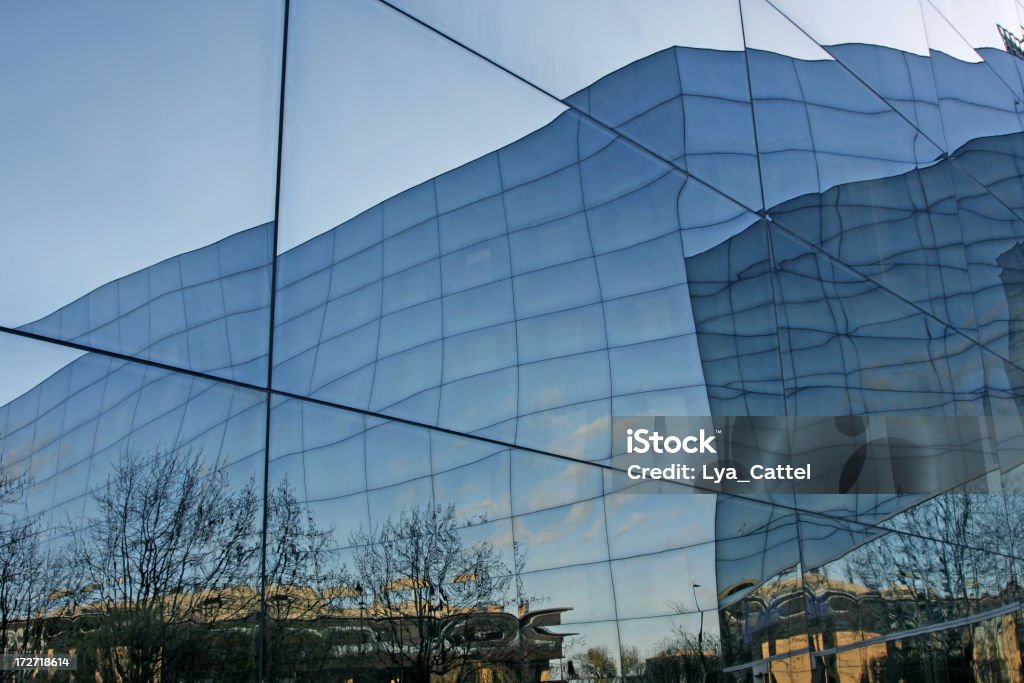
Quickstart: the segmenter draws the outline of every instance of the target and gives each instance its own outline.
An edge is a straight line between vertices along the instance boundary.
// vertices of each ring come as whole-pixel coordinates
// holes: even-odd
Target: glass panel
[[[421,234],[438,250],[437,215],[495,194],[501,187],[493,165],[476,165],[473,171],[449,177],[435,195],[433,182],[402,192],[493,151],[549,123],[566,107],[381,3],[359,0],[341,5],[320,1],[298,3],[290,12],[289,79],[282,186],[280,252],[306,273],[318,258],[312,245],[294,248],[343,223],[325,241],[346,241],[356,232],[361,241],[369,228],[388,237],[422,223]],[[395,255],[428,258],[429,254],[403,248]],[[391,201],[361,216],[364,211],[390,197]],[[409,242],[411,233],[396,242]],[[388,259],[388,266],[401,267]]]
[[[521,592],[532,604],[542,608],[567,609],[561,615],[562,624],[585,623],[615,618],[615,604],[611,573],[607,562],[538,571],[527,571],[520,576]]]
[[[607,420],[613,380],[618,395],[659,395],[658,402],[676,412],[704,407],[702,376],[692,368],[696,347],[692,314],[682,286],[687,282],[679,230],[712,229],[697,240],[721,239],[753,216],[739,209],[706,203],[715,194],[706,188],[681,192],[681,175],[653,156],[641,154],[572,113],[496,152],[492,163],[474,162],[405,192],[303,246],[282,254],[275,357],[275,388],[417,421],[590,459],[607,459],[606,442],[592,436]],[[475,189],[466,205],[453,205],[452,183],[487,188],[496,173],[498,194],[481,198]],[[616,327],[613,357],[608,354],[611,324]],[[666,322],[660,328],[642,329],[657,316]],[[652,352],[669,363],[649,368]],[[598,160],[603,151],[620,155]],[[340,249],[351,238],[358,246]]]
[[[686,265],[697,339],[712,415],[784,415],[781,360],[773,291],[774,286],[766,226],[760,222],[713,248],[687,258]]]
[[[640,680],[720,680],[722,664],[721,653],[721,641],[714,609],[705,614],[687,613],[674,616],[623,620],[619,626],[622,649],[621,661],[623,676],[641,676]]]
[[[1021,63],[1009,53],[999,26],[1013,30],[1020,23],[1015,11],[1015,3],[1002,0],[976,3],[970,12],[960,11],[954,3],[919,3],[909,0],[880,3],[866,2],[830,7],[828,12],[813,11],[812,7],[795,0],[786,0],[775,5],[820,44],[937,145],[951,153],[972,139],[1020,131]]]
[[[849,70],[938,146],[944,147],[945,139],[921,7],[917,0],[898,0],[891,2],[838,3],[826,12],[813,12],[810,5],[797,0],[784,0],[774,4],[791,21],[797,25],[843,66]]]
[[[681,614],[698,614],[702,611],[709,611],[713,614],[717,607],[715,575],[715,550],[713,542],[682,549],[612,561],[611,566],[616,589],[616,602],[619,619]]]
[[[974,292],[982,290],[968,266],[958,211],[957,196],[948,160],[929,167],[885,178],[843,184],[816,195],[811,194],[779,205],[772,214],[774,222],[803,240],[823,249],[828,255],[915,305],[971,336],[975,336]]]
[[[564,659],[550,663],[552,673],[557,671],[563,680],[582,679],[614,679],[619,673],[620,655],[618,625],[615,621],[585,623],[559,627],[558,632],[567,634],[562,643]]]
[[[802,514],[801,523],[818,538],[805,540],[815,554],[821,538],[843,537],[850,540],[831,561],[805,571],[804,578],[808,599],[808,623],[819,650],[986,613],[1018,599],[1012,575],[1014,559],[998,551],[984,550],[992,545],[993,524],[1005,530],[1001,495],[944,495],[909,510],[884,523],[895,531]],[[948,519],[957,519],[956,526],[945,524]]]
[[[508,451],[501,451],[479,461],[435,474],[433,478],[435,499],[455,504],[457,517],[461,523],[481,523],[491,520],[508,518],[511,514],[510,501],[510,464]]]
[[[930,47],[937,91],[949,150],[953,151],[972,139],[986,136],[1019,132],[1022,127],[1019,96],[1019,75],[1016,81],[1016,88],[1011,88],[999,75],[989,62],[982,61],[980,55],[965,41],[963,37],[931,3],[923,3],[922,13]],[[998,35],[998,30],[992,29],[993,38]]]
[[[730,496],[718,496],[715,524],[718,593],[719,603],[724,606],[735,603],[776,575],[791,570],[799,561],[796,513],[793,509]]]
[[[1014,3],[1003,0],[980,0],[969,10],[948,2],[938,3],[934,6],[956,31],[963,41],[977,50],[996,48],[1002,50],[1007,49],[998,30],[999,25],[1009,28],[1016,28],[1020,21],[1019,10]]]
[[[772,242],[778,269],[780,333],[784,342],[783,365],[786,371],[788,413],[833,415],[879,413],[928,414],[932,415],[979,414],[984,411],[976,391],[983,386],[980,350],[963,335],[925,315],[871,281],[849,271],[845,267],[805,248],[779,230],[772,230]]]
[[[561,99],[600,126],[617,131],[630,140],[631,144],[614,143],[594,157],[592,166],[606,164],[626,168],[629,156],[638,158],[641,148],[693,174],[747,207],[760,207],[760,194],[738,3],[726,2],[699,5],[646,7],[644,12],[621,16],[622,9],[611,6],[577,8],[574,2],[557,7],[528,1],[513,8],[473,9],[471,22],[461,13],[434,1],[408,0],[399,5],[433,29],[492,60],[549,95]],[[643,182],[636,174],[626,173],[615,179],[617,184]],[[596,50],[591,36],[602,35],[601,49]],[[550,155],[552,149],[541,147],[538,151]]]
[[[533,0],[512,6],[476,7],[476,13],[467,12],[469,4],[452,5],[432,0],[401,0],[400,7],[437,30],[450,36],[560,98],[564,98],[615,70],[671,46],[684,45],[716,50],[742,50],[737,6],[730,2],[699,6],[656,5],[638,13],[613,5],[594,6],[586,2],[569,2],[557,5]],[[602,36],[602,46],[595,45],[594,35]]]
[[[278,399],[272,412],[270,466],[271,516],[290,520],[295,546],[268,547],[271,570],[282,578],[272,584],[268,600],[272,624],[268,633],[272,670],[280,677],[312,666],[415,670],[424,663],[389,650],[386,643],[417,644],[439,629],[471,628],[480,640],[472,658],[451,660],[427,646],[432,666],[465,672],[471,666],[508,666],[526,646],[530,667],[547,669],[548,661],[563,658],[569,640],[582,631],[614,634],[615,605],[604,524],[600,468],[549,457],[497,448],[492,444],[292,399]],[[337,637],[377,648],[375,657],[337,661],[323,649],[314,648],[299,658],[293,653],[304,632],[294,624],[315,620],[323,640],[313,638],[304,648]],[[582,652],[606,643],[610,660],[618,660],[617,640],[589,642]]]
[[[538,411],[520,418],[516,425],[516,440],[522,445],[585,460],[607,462],[611,455],[611,424],[608,399],[573,404],[568,406]]]
[[[21,365],[9,384],[23,393],[5,402],[0,427],[0,488],[14,487],[0,496],[0,532],[3,536],[3,618],[21,624],[5,644],[21,652],[37,652],[40,637],[50,651],[77,652],[79,670],[113,678],[129,676],[132,670],[147,678],[166,675],[184,679],[202,675],[250,678],[256,675],[257,622],[260,609],[260,563],[266,406],[263,393],[91,353],[67,352],[44,343],[0,333],[0,360]],[[32,615],[78,610],[90,617],[47,626]],[[120,657],[109,646],[128,638],[137,645]],[[167,608],[181,618],[166,620]]]
[[[605,536],[604,507],[601,500],[582,502],[522,515],[514,518],[514,533],[517,540],[525,546],[527,552],[523,569],[529,570],[559,567],[571,564],[602,561],[608,558],[607,540]]]
[[[342,11],[315,3],[298,11],[296,61],[302,80],[288,100],[299,113],[289,124],[283,204],[282,246],[275,358],[275,388],[422,422],[547,449],[544,413],[588,421],[569,426],[583,430],[601,420],[599,402],[617,394],[635,397],[631,404],[707,412],[700,373],[693,373],[694,325],[682,286],[687,281],[682,254],[708,248],[757,220],[743,205],[761,207],[745,63],[740,52],[662,50],[574,96],[572,108],[509,145],[490,137],[474,161],[443,162],[430,172],[399,181],[391,169],[373,192],[359,191],[358,209],[319,208],[302,178],[310,172],[328,177],[338,161],[315,161],[354,130],[394,117],[403,107],[387,108],[394,91],[370,97],[362,80],[355,125],[339,126],[336,111],[312,85],[326,77],[329,63],[333,90],[353,90],[350,63],[341,54],[382,31],[409,36],[401,51],[374,61],[375,68],[393,84],[411,77],[407,62],[433,64],[411,89],[423,109],[475,110],[484,90],[470,88],[473,78],[493,78],[494,101],[515,100],[487,128],[500,134],[531,119],[520,110],[558,111],[555,101],[390,7],[359,3]],[[633,306],[663,313],[664,330],[617,333],[613,346],[667,340],[659,346],[624,348],[609,361],[610,329],[639,328]],[[581,438],[554,440],[561,453],[602,460],[601,444],[581,430]],[[401,154],[435,159],[428,149],[452,131],[418,136]],[[443,88],[425,87],[445,70],[464,75],[456,89],[437,99]],[[653,372],[641,355],[665,355],[676,373]],[[350,145],[333,159],[382,156]],[[351,33],[353,25],[364,27],[348,41],[326,40],[326,29]],[[722,8],[724,24],[739,30],[738,7]],[[690,165],[703,172],[711,186],[679,172]],[[315,145],[304,142],[311,130],[325,131]],[[475,133],[459,128],[461,150]],[[712,188],[734,188],[737,202]],[[602,309],[598,303],[637,296]],[[335,70],[347,75],[338,89]],[[367,196],[382,203],[366,209]],[[417,135],[405,122],[402,135]],[[506,119],[519,111],[515,126]]]
[[[743,0],[742,5],[765,205],[769,212],[774,205],[807,193],[820,193],[835,185],[904,172],[940,157],[942,149],[927,140],[901,116],[765,0]],[[777,48],[784,39],[786,48]]]
[[[530,544],[515,541],[510,505],[510,452],[473,439],[435,433],[421,427],[364,416],[340,409],[293,399],[277,399],[272,412],[270,459],[271,525],[279,518],[290,534],[269,540],[268,553],[270,627],[268,634],[271,674],[280,678],[326,670],[348,675],[353,671],[417,670],[421,665],[459,670],[480,664],[476,655],[487,652],[486,666],[499,665],[513,649],[521,618],[529,616],[529,601],[522,582],[513,576],[530,552]],[[406,657],[410,646],[432,641],[433,633],[452,628],[474,634],[474,657],[451,659],[428,644],[424,661]],[[540,632],[536,637],[557,656],[559,639],[549,639]],[[559,623],[542,612],[534,616],[543,624]],[[307,625],[317,623],[314,636]]]
[[[600,497],[603,492],[602,469],[590,465],[516,450],[512,459],[512,510],[515,516],[581,501],[590,501]]]
[[[729,667],[753,661],[763,667],[766,663],[774,671],[806,672],[805,664],[798,655],[807,650],[810,641],[806,631],[805,594],[799,568],[769,578],[741,600],[721,609],[720,615],[723,661]],[[780,658],[775,661],[763,662],[773,658]],[[802,676],[797,676],[795,680],[804,680]]]
[[[625,558],[704,544],[711,544],[715,539],[714,522],[716,499],[714,495],[688,495],[682,492],[669,495],[639,494],[626,491],[605,494],[605,501],[611,559]]]
[[[251,383],[265,383],[277,148],[283,11],[280,2],[226,2],[213,7],[201,2],[176,3],[174,7],[142,9],[108,1],[88,12],[69,7],[58,20],[46,13],[12,9],[3,19],[9,30],[0,61],[20,66],[11,72],[5,97],[19,105],[3,107],[2,125],[20,133],[6,152],[4,213],[17,230],[9,230],[0,263],[5,300],[0,310],[0,323],[43,335]]]
[[[1019,365],[1016,339],[1018,338],[1017,283],[1021,267],[1019,262],[1020,242],[1024,235],[1024,224],[1020,219],[1024,206],[1024,183],[1017,162],[1024,150],[1020,134],[969,142],[954,155],[954,162],[949,166],[954,183],[970,278],[975,292],[975,303],[979,325],[978,338],[996,353]]]
[[[1019,615],[1006,614],[964,626],[952,625],[920,635],[910,634],[903,638],[886,639],[882,642],[872,642],[849,649],[830,650],[815,658],[817,667],[826,676],[840,676],[839,680],[883,680],[897,678],[925,681],[970,680],[986,675],[995,679],[1016,675],[1019,668],[1020,650],[1016,634],[1020,632]]]

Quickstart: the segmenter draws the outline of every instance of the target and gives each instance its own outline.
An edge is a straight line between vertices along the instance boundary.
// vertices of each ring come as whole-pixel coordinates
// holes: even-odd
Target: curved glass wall
[[[13,150],[26,175],[4,203],[13,283],[0,309],[0,525],[7,552],[0,559],[0,652],[74,652],[81,673],[100,680],[751,681],[1019,680],[1021,671],[1024,453],[1016,435],[1024,398],[1024,135],[1021,57],[1002,42],[1012,3],[990,2],[988,33],[975,17],[915,0],[834,8],[829,18],[807,2],[755,0],[644,10],[629,24],[612,8],[590,8],[581,27],[545,4],[457,10],[446,3],[361,1],[180,8],[161,18],[111,3],[112,31],[155,32],[86,56],[97,69],[76,76],[99,94],[112,87],[101,67],[136,56],[115,101],[139,107],[111,118],[112,165],[79,187],[54,171],[54,194],[44,194],[28,147]],[[611,439],[616,417],[669,416],[969,417],[990,448],[980,477],[938,494],[708,493],[673,482],[659,495],[623,488]],[[40,118],[69,84],[53,80],[54,65],[34,56],[18,75],[17,89]],[[68,30],[24,8],[0,10],[27,34],[59,42]],[[46,164],[84,174],[83,150],[56,140],[40,152]],[[188,61],[161,63],[182,48],[179,27],[204,25]],[[79,210],[74,231],[42,209],[48,201]],[[196,221],[194,206],[167,224],[188,191],[218,228]],[[103,115],[104,98],[67,90],[83,102],[83,121]],[[508,42],[533,21],[532,59]],[[26,276],[46,244],[62,257]],[[158,109],[169,132],[137,135]],[[203,149],[189,179],[171,163]],[[836,420],[837,430],[859,439],[867,422]],[[600,59],[592,54],[597,29],[614,33]],[[8,106],[3,122],[43,136]],[[112,199],[85,192],[97,184],[128,188]],[[179,98],[168,88],[204,70]],[[70,268],[83,231],[93,243]],[[62,124],[76,141],[94,128]],[[0,49],[26,51],[24,38]]]

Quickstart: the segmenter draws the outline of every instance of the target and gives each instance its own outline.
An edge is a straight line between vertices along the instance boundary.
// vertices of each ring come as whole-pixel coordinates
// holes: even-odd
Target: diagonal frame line
[[[920,2],[925,2],[931,6],[935,11],[957,35],[968,48],[977,55],[980,60],[1007,89],[1013,95],[1016,101],[1017,96],[1012,87],[1005,81],[1000,73],[988,63],[983,56],[979,53],[977,48],[971,44],[960,30],[932,0],[920,0]]]
[[[0,332],[110,357],[139,365],[145,365],[214,382],[226,384],[258,392],[270,396],[275,395],[344,410],[393,422],[397,422],[516,450],[525,451],[618,472],[619,470],[603,464],[578,459],[540,449],[512,444],[499,440],[449,429],[353,407],[251,384],[233,379],[214,376],[198,371],[177,367],[156,361],[139,358],[116,352],[93,348],[85,345],[53,338],[0,325]],[[757,215],[765,215],[765,211],[753,209],[699,177],[684,169],[615,128],[596,119],[591,115],[557,97],[540,86],[480,53],[454,38],[396,6],[387,0],[377,1],[454,44],[484,60],[493,66],[567,107],[601,128],[625,140],[638,150],[697,182],[711,191],[725,198],[737,206]],[[776,221],[770,221],[792,238],[863,278],[870,280],[880,288],[965,337],[973,344],[981,347],[997,357],[1002,358],[990,349],[974,340],[953,325],[940,319],[865,275],[855,268],[836,259],[816,246],[806,242]],[[276,280],[277,262],[276,244],[278,227],[276,219],[279,215],[281,171],[281,148],[283,144],[283,125],[279,129],[277,171],[277,190],[275,199],[274,264],[271,278]],[[285,29],[281,85],[281,107],[279,111],[279,120],[283,124],[284,108],[284,88],[288,30],[287,23],[290,0],[285,0]],[[849,72],[913,127],[929,140],[928,136],[865,83],[840,60],[835,59]],[[992,195],[998,202],[1023,221],[1023,217],[997,197]],[[986,192],[991,193],[987,187],[964,169]],[[784,13],[780,13],[806,35],[805,31]],[[867,525],[884,532],[892,530],[874,525]],[[271,342],[268,353],[272,355],[274,346]],[[272,364],[268,364],[268,377],[272,372]],[[274,296],[272,292],[271,307],[273,312]],[[267,428],[269,434],[269,401]],[[772,504],[781,507],[788,507],[778,503]],[[827,52],[832,53],[822,46]],[[267,455],[269,461],[269,449]]]
[[[562,104],[572,111],[610,133],[625,140],[636,149],[700,184],[709,190],[725,198],[737,206],[753,214],[764,217],[768,215],[768,207],[754,209],[699,177],[686,170],[614,127],[594,118],[590,113],[582,110],[574,104],[560,98],[544,88],[463,42],[396,5],[390,0],[375,0],[398,14],[439,36],[553,100]],[[850,68],[826,47],[821,45],[805,30],[770,0],[764,0],[779,14],[816,45],[827,52],[841,67],[866,88],[886,107],[892,111],[941,152],[939,159],[950,159],[955,162],[944,150],[944,145],[938,144]],[[1024,215],[1009,206],[960,164],[956,165],[996,201],[1024,223]],[[917,306],[889,288],[862,273],[856,268],[829,255],[829,258],[857,274],[870,280],[879,287],[912,306]],[[949,322],[928,313],[932,318],[944,325],[956,330],[970,341],[1002,358]],[[752,97],[749,105],[755,118],[754,103]],[[742,25],[742,1],[738,1]],[[750,74],[747,68],[747,81],[750,88]],[[758,161],[759,179],[764,189]],[[760,160],[760,151],[754,141]],[[756,134],[756,122],[754,128]]]
[[[471,47],[465,43],[428,23],[394,4],[389,0],[375,0],[396,13],[437,35],[452,44],[471,54],[568,109],[614,136],[623,139],[635,149],[691,179],[750,213],[760,215],[763,211],[751,207],[688,170],[681,167],[675,162],[667,159],[626,133],[609,124],[605,123],[566,99],[561,99],[545,88]]]
[[[990,354],[1007,364],[1017,368],[1024,372],[1024,367],[1011,360],[1004,357],[957,326],[939,317],[933,312],[893,291],[874,278],[853,267],[824,250],[821,246],[808,241],[776,219],[768,216],[769,223],[789,238],[827,260],[839,266],[911,307],[919,314],[931,319],[949,329],[969,342],[972,346]]]
[[[277,396],[341,410],[389,422],[393,422],[481,442],[507,449],[523,451],[601,468],[616,472],[622,471],[605,464],[581,459],[539,448],[511,443],[500,439],[433,425],[415,420],[327,400],[211,374],[150,359],[136,357],[120,352],[93,347],[16,328],[0,325],[0,333],[32,340],[111,358],[136,365],[149,367],[214,383],[222,384],[256,393]]]
[[[51,338],[32,332],[0,326],[0,333],[64,347],[122,361],[139,366],[150,367],[216,384],[222,384],[264,395],[268,403],[267,410],[269,415],[272,400],[275,396],[378,419],[387,422],[397,423],[495,446],[512,451],[519,451],[554,458],[565,462],[596,468],[608,473],[622,474],[622,470],[603,463],[584,460],[534,447],[512,444],[499,439],[419,422],[411,419],[391,416],[374,411],[281,390],[255,385],[237,380],[210,375],[199,371],[174,366],[152,360],[137,358],[121,353],[93,348],[82,344]],[[794,513],[803,511],[795,505],[776,500],[767,500],[747,495],[731,493],[723,494],[701,485],[686,485],[675,482],[669,482],[683,490],[698,490],[704,493],[722,495],[728,500],[744,500],[763,506],[770,506]],[[875,530],[882,534],[893,532],[933,541],[941,540],[926,535],[894,530],[877,523],[853,520],[852,524],[858,528]],[[841,512],[804,511],[817,518],[833,520],[838,523],[851,524],[849,517]],[[269,443],[265,452],[269,462]]]
[[[831,50],[826,46],[822,45],[801,26],[797,23],[787,14],[776,6],[772,0],[764,0],[777,12],[805,36],[832,57],[841,67],[875,96],[882,103],[897,115],[941,152],[939,159],[949,159],[956,163],[956,159],[952,157],[945,150],[945,144],[939,144],[873,87],[862,78]],[[961,164],[956,165],[998,202],[1024,223],[1024,215],[1011,207],[995,194],[981,181]],[[982,58],[981,62],[996,75],[1003,84],[1013,94],[1013,92],[986,61]],[[947,18],[942,14],[944,20],[949,23]],[[921,0],[930,4],[929,0]],[[934,73],[932,78],[934,82]]]
[[[774,4],[773,0],[765,0],[770,6],[817,46],[824,50],[847,72],[873,94],[876,98],[908,124],[913,129],[943,153],[938,161],[948,160],[969,177],[992,198],[1020,221],[1024,223],[1024,216],[1006,203],[955,158],[944,151],[944,146],[937,143],[853,70],[827,47],[822,45],[801,26]],[[857,268],[828,253],[800,237],[773,218],[771,222],[800,243],[813,249],[833,262],[839,264],[914,308],[925,315],[957,332],[974,345],[991,353],[1005,362],[1024,371],[1024,367],[1006,358],[952,323],[941,318],[911,301]],[[994,72],[991,66],[986,63],[986,67]],[[949,22],[943,14],[943,20]],[[930,4],[930,0],[922,0]]]

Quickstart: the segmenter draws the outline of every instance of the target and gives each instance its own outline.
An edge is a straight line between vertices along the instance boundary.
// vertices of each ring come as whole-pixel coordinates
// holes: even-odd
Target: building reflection
[[[536,133],[393,197],[281,254],[272,248],[284,227],[267,223],[113,281],[21,329],[0,333],[44,361],[55,342],[87,352],[0,409],[0,471],[26,480],[25,490],[2,511],[33,524],[20,564],[26,602],[4,608],[2,651],[75,650],[92,681],[321,680],[486,683],[569,680],[682,681],[1020,681],[1024,524],[1021,444],[1003,441],[998,419],[1018,420],[1024,403],[1023,144],[1017,94],[993,82],[992,63],[1016,75],[1017,59],[1003,52],[979,63],[864,45],[844,45],[835,59],[801,59],[754,49],[729,52],[678,46],[647,56],[568,98],[565,111]],[[608,486],[612,416],[724,415],[971,417],[999,447],[986,452],[985,482],[938,495],[633,495]],[[73,581],[66,576],[106,553],[84,552],[109,507],[98,504],[125,452],[161,454],[178,447],[203,456],[196,467],[224,473],[225,499],[216,514],[190,503],[175,538],[107,537],[104,548],[121,561]],[[411,513],[451,501],[451,514],[430,534],[393,526]],[[177,550],[186,578],[136,581],[122,566],[155,567]],[[950,142],[943,150],[914,126],[918,115]],[[80,559],[50,573],[50,559]]]

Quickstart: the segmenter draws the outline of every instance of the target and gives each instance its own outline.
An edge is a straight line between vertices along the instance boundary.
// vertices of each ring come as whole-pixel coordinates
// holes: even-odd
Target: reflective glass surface
[[[125,2],[104,2],[93,11],[80,7],[63,7],[56,17],[47,10],[11,7],[4,12],[4,65],[3,126],[14,132],[3,173],[4,248],[0,260],[4,301],[0,308],[0,325],[248,383],[265,383],[271,280],[279,85],[282,73],[283,8],[279,2],[230,2],[214,6],[188,0],[174,7],[144,9]]]
[[[0,119],[15,132],[0,179],[0,285],[0,652],[74,651],[91,681],[182,680],[514,683],[552,681],[1019,681],[1024,555],[1024,445],[1018,437],[1024,399],[1024,39],[1016,37],[1024,12],[1010,0],[971,3],[775,0],[644,4],[374,0],[186,4],[146,9],[106,0],[95,10],[0,7]],[[934,493],[711,493],[667,481],[658,494],[622,486],[611,435],[619,417],[819,416],[865,446],[868,416],[971,417],[970,442],[987,444],[974,478]]]

